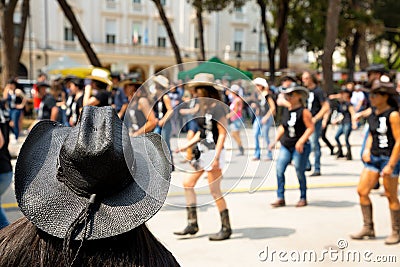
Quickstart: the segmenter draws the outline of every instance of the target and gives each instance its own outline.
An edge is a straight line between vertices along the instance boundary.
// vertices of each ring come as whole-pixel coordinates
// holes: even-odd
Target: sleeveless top
[[[267,114],[270,108],[268,101],[271,96],[268,94],[263,97],[261,94],[261,98],[259,102],[260,110],[260,114],[258,115],[262,117],[265,116]]]
[[[14,93],[13,94],[9,93],[8,92],[8,97],[7,99],[10,109],[15,109],[17,105],[22,103],[22,97],[18,96]]]
[[[242,100],[238,97],[236,97],[232,102],[230,105],[230,110],[233,112],[236,104],[238,105],[238,110],[236,114],[235,114],[231,117],[230,118],[231,121],[236,121],[234,120],[241,119],[242,117],[242,112],[243,104]]]
[[[207,112],[203,115],[197,114],[195,119],[198,125],[200,133],[200,137],[204,143],[208,144],[208,148],[215,148],[219,135],[217,126],[219,120],[227,114],[227,113],[223,106],[218,104],[213,107],[207,110]]]
[[[163,99],[164,95],[163,94],[160,98],[156,99],[155,103],[154,104],[153,108],[156,118],[160,120],[161,119],[163,118],[167,111],[167,109]]]
[[[127,116],[128,126],[134,131],[136,131],[145,125],[146,122],[146,118],[144,114],[141,110],[138,109],[138,104],[137,102],[133,104],[132,108],[129,108],[127,113],[128,113],[129,116]]]
[[[391,108],[381,114],[377,114],[373,111],[371,115],[368,118],[369,127],[369,131],[372,136],[372,141],[371,154],[377,156],[383,155],[391,157],[390,156],[394,146],[395,142],[390,123],[389,118],[391,113],[397,109]]]
[[[294,147],[296,143],[300,138],[306,130],[306,127],[303,120],[303,111],[306,107],[300,107],[293,110],[284,109],[282,117],[282,125],[284,128],[284,133],[280,141],[282,145],[288,148]]]

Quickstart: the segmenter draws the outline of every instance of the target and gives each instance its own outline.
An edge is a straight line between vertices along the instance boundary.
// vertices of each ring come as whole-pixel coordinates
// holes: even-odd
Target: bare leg
[[[202,171],[198,171],[190,174],[191,175],[186,176],[183,182],[185,193],[186,202],[187,206],[191,206],[196,204],[196,194],[194,188],[198,180],[204,172],[203,169]]]
[[[385,189],[385,193],[387,197],[389,202],[389,206],[390,210],[399,210],[400,208],[400,206],[398,196],[398,177],[395,178],[391,177],[384,177],[383,182],[383,184]]]
[[[222,173],[221,169],[216,169],[218,170],[213,170],[208,172],[208,180],[210,191],[213,197],[220,212],[226,209],[228,207],[227,206],[222,194],[221,187]]]
[[[371,190],[379,180],[379,173],[369,170],[364,168],[361,174],[360,179],[357,190],[358,193],[360,198],[360,204],[363,205],[370,205],[371,203],[369,196],[369,194]]]

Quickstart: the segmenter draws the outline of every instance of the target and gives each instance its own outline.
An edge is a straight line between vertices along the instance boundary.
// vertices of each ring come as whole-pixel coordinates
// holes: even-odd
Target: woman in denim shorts
[[[398,197],[398,180],[400,168],[399,156],[400,152],[400,122],[399,107],[396,98],[397,93],[392,84],[382,82],[375,88],[371,89],[369,97],[373,108],[372,114],[368,117],[369,129],[369,134],[364,152],[362,156],[364,167],[359,180],[358,191],[364,224],[361,232],[350,236],[354,239],[375,238],[372,211],[372,204],[368,194],[378,181],[380,176],[382,176],[385,190],[385,194],[388,198],[392,224],[392,234],[385,240],[385,244],[395,244],[400,242],[400,207]]]

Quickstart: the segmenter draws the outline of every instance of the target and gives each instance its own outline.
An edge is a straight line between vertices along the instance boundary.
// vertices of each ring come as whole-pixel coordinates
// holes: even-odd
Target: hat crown
[[[198,73],[200,74],[196,74],[193,79],[192,82],[198,82],[213,83],[214,81],[214,76],[213,74],[205,73]]]
[[[113,108],[109,107],[98,108],[92,107],[85,107],[78,125],[74,127],[64,141],[60,151],[59,160],[59,167],[57,175],[57,179],[65,184],[73,191],[77,194],[86,197],[92,194],[103,196],[111,195],[121,190],[134,180],[128,167],[133,165],[133,152],[126,129],[124,129],[122,121],[118,117]],[[126,161],[124,154],[128,157]]]
[[[266,80],[266,79],[259,77],[258,77],[252,81],[257,85],[260,85],[264,87],[267,87],[268,85],[267,81]]]

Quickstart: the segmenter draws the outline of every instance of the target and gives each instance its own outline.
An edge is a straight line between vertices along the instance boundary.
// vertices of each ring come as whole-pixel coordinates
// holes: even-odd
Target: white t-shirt
[[[365,97],[364,93],[361,91],[353,91],[352,96],[350,101],[354,108],[355,107],[361,102],[359,101],[363,101]]]

